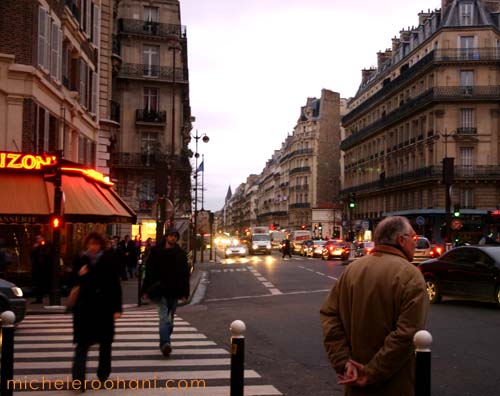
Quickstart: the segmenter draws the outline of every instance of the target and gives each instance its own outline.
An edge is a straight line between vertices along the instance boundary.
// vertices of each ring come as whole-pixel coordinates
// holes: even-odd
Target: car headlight
[[[239,251],[239,253],[244,254],[245,253],[245,249],[244,248],[240,248]]]
[[[253,244],[255,245],[252,245],[253,250],[254,249],[258,249],[258,245],[257,244]]]
[[[16,297],[22,297],[23,295],[22,289],[18,287],[12,287],[11,290]]]
[[[271,244],[267,244],[266,247],[267,249],[271,249]]]
[[[231,254],[231,249],[226,249],[226,254]]]

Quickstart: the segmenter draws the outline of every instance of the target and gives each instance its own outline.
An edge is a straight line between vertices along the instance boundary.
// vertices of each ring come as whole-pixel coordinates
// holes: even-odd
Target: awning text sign
[[[52,156],[44,156],[32,154],[28,154],[7,152],[0,152],[0,169],[34,170],[32,169],[39,170],[43,168],[41,167],[53,165],[56,163],[56,157]]]

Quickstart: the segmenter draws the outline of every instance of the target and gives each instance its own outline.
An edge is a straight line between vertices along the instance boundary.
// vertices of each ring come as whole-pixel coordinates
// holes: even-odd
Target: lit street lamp
[[[197,230],[198,208],[198,160],[199,156],[198,149],[198,140],[201,139],[205,143],[209,143],[209,137],[204,133],[200,135],[198,134],[198,130],[196,130],[196,135],[191,135],[195,140],[195,176],[194,174],[195,181],[195,185],[194,192],[195,190],[194,209],[194,232],[193,230],[194,238],[193,263],[196,263],[197,251]]]

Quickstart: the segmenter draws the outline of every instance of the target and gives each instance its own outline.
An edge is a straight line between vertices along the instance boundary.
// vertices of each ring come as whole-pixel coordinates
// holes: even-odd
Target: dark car
[[[351,248],[349,243],[343,240],[329,240],[323,247],[322,255],[322,259],[327,260],[334,258],[338,258],[344,261],[349,258]]]
[[[23,297],[23,293],[21,289],[12,283],[3,279],[0,279],[0,313],[10,310],[15,313],[15,322],[17,323],[21,322],[24,318],[26,310],[26,301]]]
[[[353,248],[354,250],[354,256],[357,257],[361,257],[369,254],[373,251],[374,247],[374,242],[366,241],[364,242],[357,242]]]
[[[445,253],[440,257],[422,262],[418,266],[424,277],[429,297],[431,303],[438,303],[444,295],[454,296],[477,300],[495,302],[500,308],[500,246],[465,246],[455,248]]]

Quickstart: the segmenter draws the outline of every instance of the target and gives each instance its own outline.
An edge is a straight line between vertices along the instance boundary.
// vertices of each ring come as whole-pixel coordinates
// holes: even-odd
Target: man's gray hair
[[[376,226],[374,236],[374,241],[376,245],[381,244],[396,244],[398,236],[405,234],[411,233],[412,227],[407,218],[400,216],[391,216],[384,219]]]

